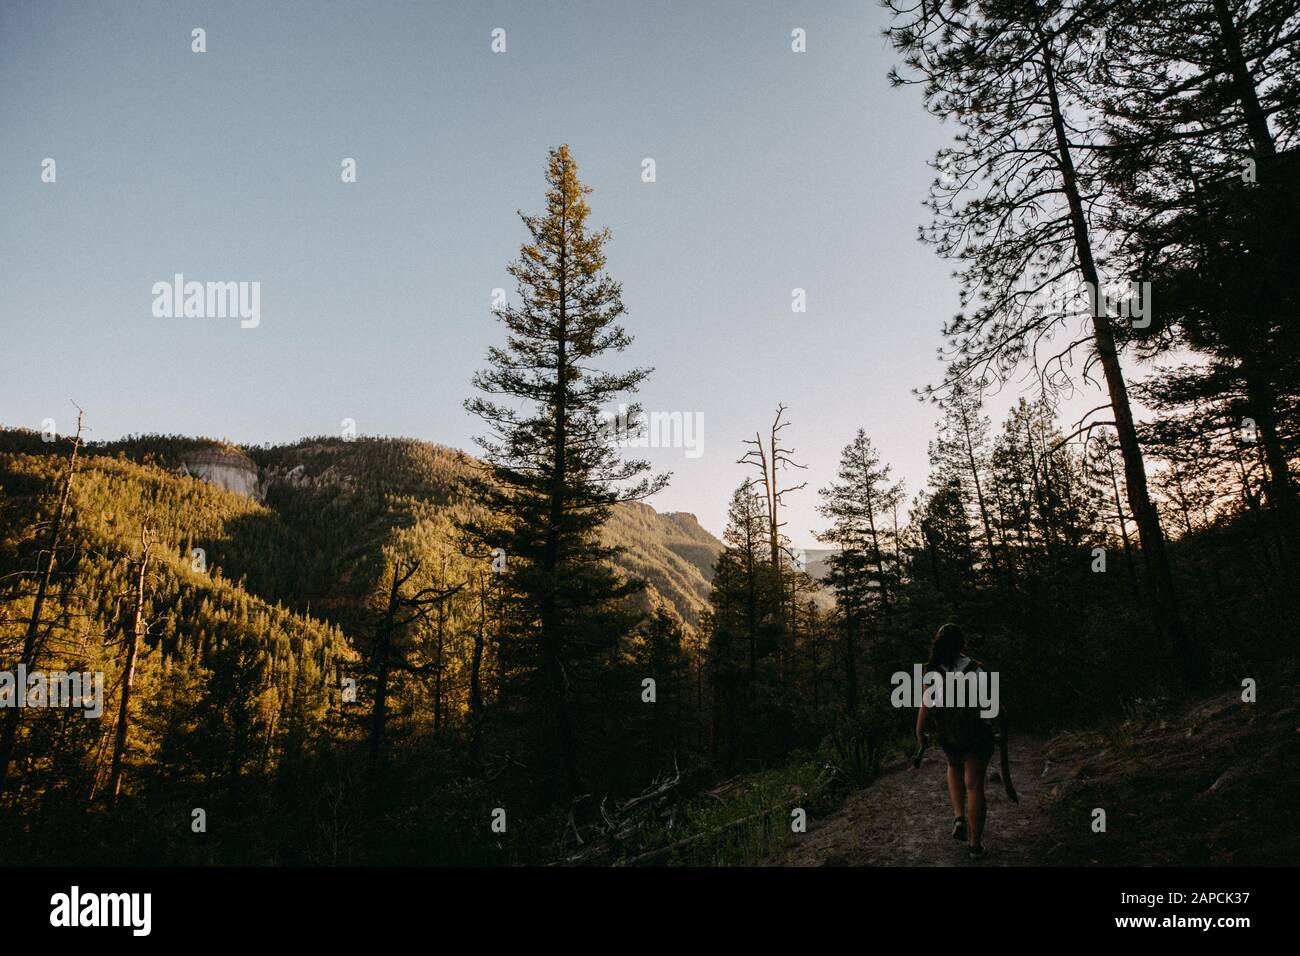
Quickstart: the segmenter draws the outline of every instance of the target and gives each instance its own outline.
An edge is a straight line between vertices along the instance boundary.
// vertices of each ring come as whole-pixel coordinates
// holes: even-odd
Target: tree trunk
[[[858,682],[856,662],[856,644],[855,639],[856,623],[856,616],[846,612],[844,616],[845,624],[846,689],[846,707],[848,714],[853,715],[857,713],[858,707]]]
[[[1252,411],[1255,416],[1259,440],[1264,450],[1269,476],[1268,486],[1270,503],[1279,519],[1284,567],[1289,575],[1295,572],[1294,564],[1300,556],[1300,544],[1296,542],[1297,527],[1294,489],[1291,481],[1288,461],[1277,434],[1277,401],[1271,385],[1247,350],[1242,349],[1242,367]],[[1214,11],[1221,33],[1220,37],[1228,62],[1233,91],[1245,117],[1247,129],[1257,160],[1257,182],[1264,187],[1273,186],[1274,171],[1266,161],[1276,156],[1276,146],[1241,46],[1240,34],[1227,0],[1213,0]]]
[[[436,657],[435,659],[434,730],[435,737],[441,733],[443,720],[443,682],[445,639],[445,604],[440,602],[438,609]]]
[[[1226,0],[1213,0],[1214,11],[1221,30],[1221,37],[1231,73],[1233,89],[1242,108],[1251,140],[1258,157],[1262,159],[1268,159],[1275,155],[1275,145],[1269,129],[1266,116],[1259,101],[1241,46],[1239,33]]]
[[[553,473],[549,499],[549,512],[543,568],[546,579],[545,592],[539,607],[543,664],[563,766],[566,788],[570,799],[576,797],[582,789],[578,765],[576,742],[568,707],[568,684],[563,663],[563,649],[561,610],[557,605],[555,596],[558,585],[560,542],[567,478],[567,387],[569,374],[567,308],[567,195],[561,217],[561,233],[559,243],[558,301],[559,323],[556,339],[556,381],[554,399]]]
[[[486,636],[487,600],[486,573],[479,572],[479,620],[473,639],[473,646],[470,673],[470,697],[469,702],[471,729],[470,754],[471,764],[478,766],[481,750],[483,705],[480,676],[482,659]]]
[[[110,777],[110,798],[112,806],[116,807],[120,797],[123,773],[123,762],[127,744],[130,699],[139,645],[144,633],[143,604],[150,544],[147,530],[141,533],[141,555],[135,591],[135,605],[131,627],[127,637],[126,654],[121,684],[121,691]]]
[[[1143,556],[1154,597],[1151,609],[1156,624],[1170,650],[1179,654],[1183,675],[1193,683],[1204,677],[1204,663],[1200,651],[1188,637],[1181,619],[1158,512],[1150,498],[1144,462],[1113,334],[1108,317],[1092,315],[1094,343],[1106,380],[1124,467],[1130,508],[1138,527]],[[1056,88],[1051,55],[1043,38],[1040,44],[1064,191],[1069,205],[1079,268],[1084,280],[1100,292],[1101,287],[1092,251],[1088,228]]]
[[[752,704],[756,694],[757,680],[757,605],[756,582],[757,570],[752,548],[747,547],[746,563],[747,567],[747,584],[746,623],[748,642],[748,697]]]
[[[378,771],[382,754],[382,742],[386,727],[387,709],[387,692],[390,663],[390,650],[391,632],[398,602],[401,581],[399,568],[395,566],[386,610],[376,630],[375,652],[375,699],[372,707],[369,746],[369,768],[372,776]]]
[[[975,457],[965,408],[959,408],[968,462],[971,472],[989,557],[995,576],[1000,574],[1000,570],[986,502],[982,489],[978,467]]]
[[[1242,365],[1247,391],[1247,399],[1255,419],[1257,437],[1266,465],[1266,484],[1268,503],[1275,516],[1281,539],[1281,552],[1284,571],[1289,577],[1295,573],[1295,565],[1300,553],[1296,540],[1295,499],[1287,458],[1277,431],[1276,400],[1272,386],[1259,374],[1255,361],[1244,358]]]
[[[1105,451],[1108,469],[1111,480],[1114,499],[1126,562],[1127,571],[1131,589],[1135,599],[1140,599],[1140,590],[1138,584],[1130,539],[1127,528],[1127,519],[1124,513],[1113,460],[1108,447]]]
[[[51,531],[44,562],[24,640],[20,661],[24,668],[32,668],[38,655],[40,642],[39,637],[43,610],[56,562],[57,550],[60,545],[68,508],[73,480],[77,468],[83,417],[79,413],[77,427],[59,501]],[[9,766],[13,755],[22,708],[14,706],[7,711],[3,729],[0,733],[0,792],[4,789]],[[16,693],[26,694],[26,687],[15,689]]]

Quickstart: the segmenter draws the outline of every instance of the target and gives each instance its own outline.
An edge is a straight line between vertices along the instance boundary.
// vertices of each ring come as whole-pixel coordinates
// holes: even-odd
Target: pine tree
[[[918,496],[913,509],[913,522],[920,531],[922,540],[922,569],[928,572],[936,590],[952,600],[968,587],[975,576],[974,567],[977,557],[961,485],[955,477],[936,475],[931,477],[930,488]]]
[[[989,419],[983,414],[978,390],[966,381],[957,381],[939,402],[944,414],[936,437],[930,444],[929,457],[933,483],[937,489],[947,489],[950,484],[963,513],[973,513],[983,535],[983,554],[980,560],[988,562],[995,575],[1000,571],[999,556],[993,533],[993,519],[987,498]]]
[[[1109,144],[1103,154],[1107,180],[1121,201],[1114,203],[1116,226],[1126,238],[1120,257],[1148,277],[1159,291],[1161,320],[1176,342],[1209,357],[1197,391],[1207,395],[1218,387],[1240,398],[1239,420],[1250,419],[1266,465],[1266,482],[1275,528],[1292,565],[1300,564],[1300,521],[1290,460],[1296,447],[1287,434],[1300,382],[1300,337],[1293,319],[1300,302],[1294,279],[1295,250],[1300,244],[1300,153],[1296,152],[1300,98],[1300,58],[1295,44],[1300,18],[1294,4],[1229,0],[1147,0],[1113,18],[1103,62]],[[1184,369],[1184,384],[1192,385],[1193,368]]]
[[[714,697],[713,753],[730,767],[750,741],[760,688],[765,682],[766,661],[779,649],[780,627],[781,580],[770,564],[769,527],[763,501],[753,481],[746,481],[733,493],[723,539],[724,549],[716,559],[710,595],[710,611],[704,626],[708,634],[708,670]]]
[[[489,350],[487,368],[474,375],[474,385],[484,395],[468,400],[465,407],[488,424],[491,434],[478,439],[489,471],[471,484],[475,496],[502,521],[497,528],[469,522],[465,527],[488,547],[503,549],[511,588],[523,610],[524,639],[536,638],[554,747],[560,759],[563,787],[572,797],[582,790],[579,744],[573,714],[578,652],[583,647],[607,647],[628,632],[633,622],[620,612],[620,603],[638,584],[620,579],[607,563],[617,550],[600,544],[596,536],[615,502],[644,499],[666,485],[667,476],[647,477],[648,462],[622,459],[609,439],[608,410],[645,380],[650,370],[602,371],[595,364],[609,353],[622,353],[632,340],[618,321],[624,313],[620,284],[606,274],[604,250],[610,232],[589,229],[588,187],[582,184],[567,145],[549,152],[545,214],[521,216],[530,238],[509,270],[517,284],[518,301],[494,312],[507,330],[506,345]],[[640,408],[628,408],[626,421],[637,422]]]
[[[897,578],[894,557],[882,543],[886,536],[886,523],[903,498],[903,484],[891,481],[891,467],[881,461],[879,454],[863,429],[859,429],[851,442],[842,449],[837,480],[819,491],[824,502],[817,507],[820,514],[832,522],[830,528],[821,535],[822,540],[838,545],[840,551],[831,558],[832,567],[856,580],[863,596],[874,594],[868,604],[888,614]]]
[[[921,233],[945,257],[961,260],[962,305],[971,311],[958,314],[945,328],[953,359],[946,383],[993,374],[1004,379],[1025,362],[1033,362],[1046,388],[1068,386],[1067,358],[1079,344],[1092,346],[1085,367],[1100,364],[1123,460],[1130,508],[1138,526],[1152,594],[1151,617],[1192,681],[1204,676],[1204,657],[1186,634],[1176,596],[1160,516],[1150,496],[1145,464],[1120,357],[1119,322],[1100,308],[1087,308],[1088,335],[1077,339],[1070,325],[1080,317],[1082,288],[1103,290],[1101,254],[1106,240],[1095,199],[1104,194],[1096,147],[1104,145],[1096,122],[1100,96],[1091,79],[1095,64],[1091,49],[1109,6],[1078,0],[1007,0],[978,4],[885,0],[897,19],[888,34],[924,87],[928,108],[937,115],[955,118],[961,127],[954,146],[940,151],[934,163],[941,174],[931,190],[932,225]],[[1043,357],[1037,351],[1063,328],[1069,341],[1063,349]],[[893,82],[908,82],[895,70]]]

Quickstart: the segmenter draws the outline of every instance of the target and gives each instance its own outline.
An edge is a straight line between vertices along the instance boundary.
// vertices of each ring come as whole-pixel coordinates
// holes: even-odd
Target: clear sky
[[[790,497],[788,531],[797,544],[814,546],[816,488],[832,479],[840,448],[863,426],[913,492],[924,483],[935,414],[909,391],[939,377],[940,324],[958,307],[950,267],[915,239],[933,153],[954,130],[923,113],[916,88],[891,89],[884,76],[896,58],[881,35],[886,15],[870,0],[787,2],[552,0],[506,3],[49,2],[0,4],[0,423],[38,428],[47,416],[64,426],[75,398],[100,440],[135,432],[185,433],[259,444],[339,432],[342,418],[355,419],[360,434],[412,436],[470,450],[480,425],[461,408],[473,373],[502,331],[490,312],[491,289],[514,286],[504,270],[526,234],[515,212],[541,209],[547,148],[567,142],[593,192],[591,222],[612,229],[608,268],[623,283],[632,361],[657,368],[639,397],[647,409],[703,414],[703,453],[692,460],[679,448],[647,453],[675,479],[652,505],[691,512],[720,534],[729,495],[744,477],[742,440],[768,425],[778,401],[789,406],[788,438],[808,467],[809,489]],[[154,318],[152,286],[178,273],[202,281],[260,281],[261,325],[245,330],[236,319]],[[340,182],[343,158],[356,158],[357,183]],[[806,289],[807,313],[791,312],[793,288]],[[193,28],[206,30],[207,53],[191,52]],[[492,29],[505,29],[507,53],[491,52]],[[793,29],[806,30],[807,53],[791,52]],[[41,182],[44,158],[56,160],[57,182]],[[642,182],[642,159],[655,159],[657,182]]]

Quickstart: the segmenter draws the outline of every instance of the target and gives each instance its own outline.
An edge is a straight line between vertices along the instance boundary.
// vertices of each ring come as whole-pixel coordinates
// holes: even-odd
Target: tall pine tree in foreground
[[[1160,321],[1177,333],[1173,341],[1208,358],[1180,369],[1176,389],[1156,383],[1166,399],[1179,396],[1225,414],[1199,423],[1207,431],[1241,427],[1246,419],[1266,465],[1264,476],[1274,535],[1280,539],[1282,563],[1289,577],[1300,571],[1300,526],[1295,475],[1294,411],[1299,380],[1300,338],[1294,318],[1300,303],[1294,278],[1299,226],[1300,54],[1300,11],[1295,4],[1234,0],[1145,0],[1124,12],[1108,33],[1105,171],[1120,201],[1114,205],[1118,231],[1126,237],[1123,255],[1161,292]]]
[[[642,383],[651,370],[601,371],[595,364],[608,353],[623,352],[632,339],[617,322],[624,312],[620,284],[605,274],[604,247],[610,232],[589,230],[587,194],[567,145],[548,154],[546,212],[535,216],[520,214],[530,236],[509,271],[516,280],[518,302],[494,310],[508,332],[505,345],[489,349],[487,368],[475,374],[474,383],[482,395],[468,400],[465,407],[487,423],[491,434],[477,439],[488,469],[472,486],[477,499],[495,516],[493,522],[466,526],[480,542],[504,555],[507,582],[518,606],[519,632],[512,636],[540,682],[540,694],[528,694],[527,700],[544,700],[550,769],[558,756],[558,773],[547,773],[552,791],[575,796],[583,790],[578,737],[585,672],[592,661],[609,654],[635,622],[623,599],[641,584],[622,580],[608,563],[617,550],[599,544],[598,533],[616,502],[643,499],[665,486],[668,476],[647,477],[648,462],[622,459],[611,439],[607,410]],[[637,422],[640,409],[633,404],[624,421]]]
[[[884,0],[895,19],[887,34],[904,58],[909,78],[892,71],[893,83],[922,83],[928,111],[960,125],[952,146],[940,150],[933,165],[939,172],[928,202],[935,218],[920,236],[946,258],[959,261],[963,309],[944,328],[950,365],[944,387],[962,379],[1005,381],[1027,363],[1035,369],[1040,386],[1052,393],[1072,388],[1074,350],[1087,345],[1082,370],[1100,370],[1123,465],[1130,512],[1137,524],[1150,592],[1150,613],[1165,654],[1178,661],[1185,677],[1194,682],[1205,676],[1204,651],[1184,627],[1158,509],[1150,494],[1146,468],[1120,355],[1127,333],[1120,318],[1080,303],[1083,288],[1104,289],[1104,253],[1112,240],[1098,221],[1106,193],[1097,157],[1104,144],[1096,121],[1100,96],[1091,79],[1092,49],[1111,4],[1081,0],[994,0],[981,4]]]

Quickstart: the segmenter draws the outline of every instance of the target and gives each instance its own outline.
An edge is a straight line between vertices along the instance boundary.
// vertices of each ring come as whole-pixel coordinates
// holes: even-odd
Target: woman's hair
[[[929,658],[925,666],[927,671],[942,667],[946,668],[951,666],[963,649],[965,636],[961,628],[956,623],[946,623],[939,628],[932,641]]]

